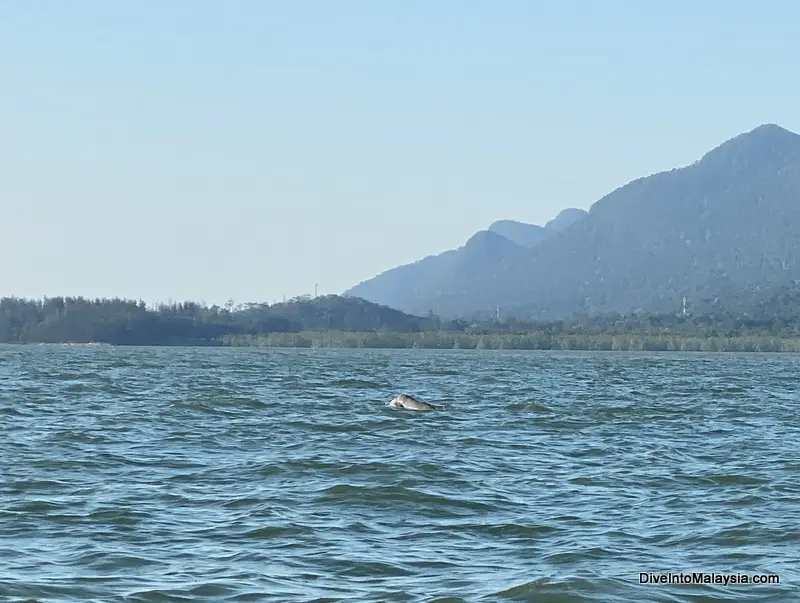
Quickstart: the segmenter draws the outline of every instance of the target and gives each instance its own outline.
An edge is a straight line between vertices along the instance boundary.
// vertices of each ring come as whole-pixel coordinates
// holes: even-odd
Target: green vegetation
[[[800,352],[800,337],[789,339],[771,336],[707,337],[653,335],[634,333],[618,335],[580,333],[574,334],[549,335],[545,333],[484,334],[437,331],[414,333],[316,331],[306,331],[298,333],[275,333],[263,335],[232,335],[223,337],[223,345],[257,347],[398,348],[444,349],[543,350],[647,351],[710,351],[733,352]]]
[[[309,329],[356,331],[387,329],[404,332],[418,331],[438,327],[438,320],[411,316],[390,308],[355,299],[326,296],[312,300],[306,297],[279,304],[247,304],[234,308],[231,301],[224,307],[215,306],[207,307],[191,302],[169,304],[150,309],[142,302],[118,299],[48,298],[41,301],[6,298],[0,300],[0,343],[46,342],[105,343],[124,345],[221,345],[223,336],[245,335],[256,336],[268,333],[291,333]]]
[[[732,297],[743,298],[746,291],[756,295],[800,280],[800,202],[800,136],[773,125],[764,125],[720,145],[691,165],[637,179],[613,191],[593,204],[588,215],[573,211],[559,221],[564,228],[554,235],[551,228],[500,221],[469,239],[463,247],[390,270],[352,287],[346,293],[415,314],[432,309],[442,318],[478,314],[493,317],[499,304],[504,315],[552,320],[579,313],[639,312],[656,313],[680,311],[685,295],[694,314],[717,312],[716,300],[727,303]]]
[[[104,343],[122,345],[185,345],[298,347],[467,349],[618,350],[800,352],[800,294],[764,298],[748,313],[725,312],[687,317],[665,314],[611,314],[575,317],[556,321],[525,321],[514,319],[502,321],[444,321],[435,316],[417,317],[359,299],[334,296],[298,298],[285,303],[207,306],[189,302],[147,308],[144,303],[120,299],[48,298],[40,301],[9,298],[0,299],[0,343]]]

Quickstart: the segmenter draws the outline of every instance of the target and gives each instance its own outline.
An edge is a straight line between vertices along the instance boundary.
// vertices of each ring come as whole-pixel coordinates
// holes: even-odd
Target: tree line
[[[318,298],[300,297],[281,304],[243,304],[237,307],[232,304],[207,306],[193,302],[163,304],[150,308],[142,301],[119,299],[89,299],[81,297],[56,297],[34,300],[7,297],[0,300],[0,343],[46,342],[105,343],[123,345],[221,345],[223,336],[242,334],[291,333],[311,329],[358,331],[385,329],[402,332],[420,331],[432,328],[438,322],[422,317],[410,316],[396,310],[364,301],[336,296],[326,296]]]
[[[252,345],[322,347],[391,347],[519,349],[697,349],[743,351],[786,351],[800,338],[800,305],[794,295],[751,307],[751,312],[724,310],[695,315],[634,313],[630,314],[577,315],[558,320],[540,321],[512,318],[501,320],[461,319],[448,321],[434,315],[414,316],[357,298],[332,295],[315,298],[302,297],[278,304],[207,305],[190,302],[172,303],[149,307],[141,301],[118,299],[88,299],[80,297],[56,297],[34,300],[7,297],[0,300],[0,343],[104,343],[120,345]]]

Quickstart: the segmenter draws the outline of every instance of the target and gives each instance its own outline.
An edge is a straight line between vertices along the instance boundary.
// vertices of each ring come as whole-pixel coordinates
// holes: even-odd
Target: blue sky
[[[385,269],[457,246],[498,218],[543,223],[567,206],[587,208],[605,194],[635,178],[690,163],[724,140],[769,121],[800,133],[798,59],[800,6],[792,2],[696,1],[692,2],[452,0],[354,1],[104,1],[6,0],[0,4],[0,199],[4,226],[1,242],[0,295],[39,297],[46,295],[121,296],[147,300],[270,301],[307,292],[338,292]]]

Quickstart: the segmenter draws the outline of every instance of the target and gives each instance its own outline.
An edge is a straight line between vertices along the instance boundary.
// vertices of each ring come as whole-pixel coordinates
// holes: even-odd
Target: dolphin
[[[409,395],[402,394],[393,398],[387,405],[393,408],[400,408],[419,411],[444,410],[443,406],[431,404],[417,399]]]

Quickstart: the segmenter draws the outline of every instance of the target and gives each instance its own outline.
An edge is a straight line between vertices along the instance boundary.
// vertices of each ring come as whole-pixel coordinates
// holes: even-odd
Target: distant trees
[[[745,291],[740,298],[712,305],[712,311],[684,316],[676,313],[618,313],[576,315],[557,320],[525,320],[513,317],[501,320],[443,320],[431,312],[426,317],[414,316],[360,299],[333,295],[314,298],[303,297],[277,304],[256,303],[208,307],[194,302],[171,303],[148,309],[143,302],[120,299],[88,299],[81,297],[55,297],[38,300],[0,298],[0,343],[50,342],[103,343],[126,345],[251,345],[321,347],[404,347],[460,349],[712,350],[771,351],[794,350],[800,340],[800,285],[764,292]]]
[[[254,347],[295,347],[376,348],[467,349],[522,350],[646,351],[715,351],[738,352],[800,352],[800,338],[785,338],[770,336],[699,337],[679,335],[650,335],[638,333],[630,333],[613,335],[605,333],[564,333],[555,335],[543,332],[521,333],[476,333],[436,331],[412,333],[321,331],[306,331],[297,333],[273,333],[265,335],[227,335],[223,337],[223,345]]]
[[[164,304],[149,310],[143,302],[120,299],[88,299],[81,297],[58,297],[33,300],[14,298],[0,298],[0,342],[95,342],[125,345],[220,345],[223,335],[281,333],[293,333],[310,329],[336,329],[350,331],[371,331],[381,329],[392,331],[418,331],[430,328],[431,321],[359,299],[327,296],[314,299],[303,297],[282,304],[243,304],[236,307],[231,299],[222,308],[215,306],[208,307],[192,302]]]

